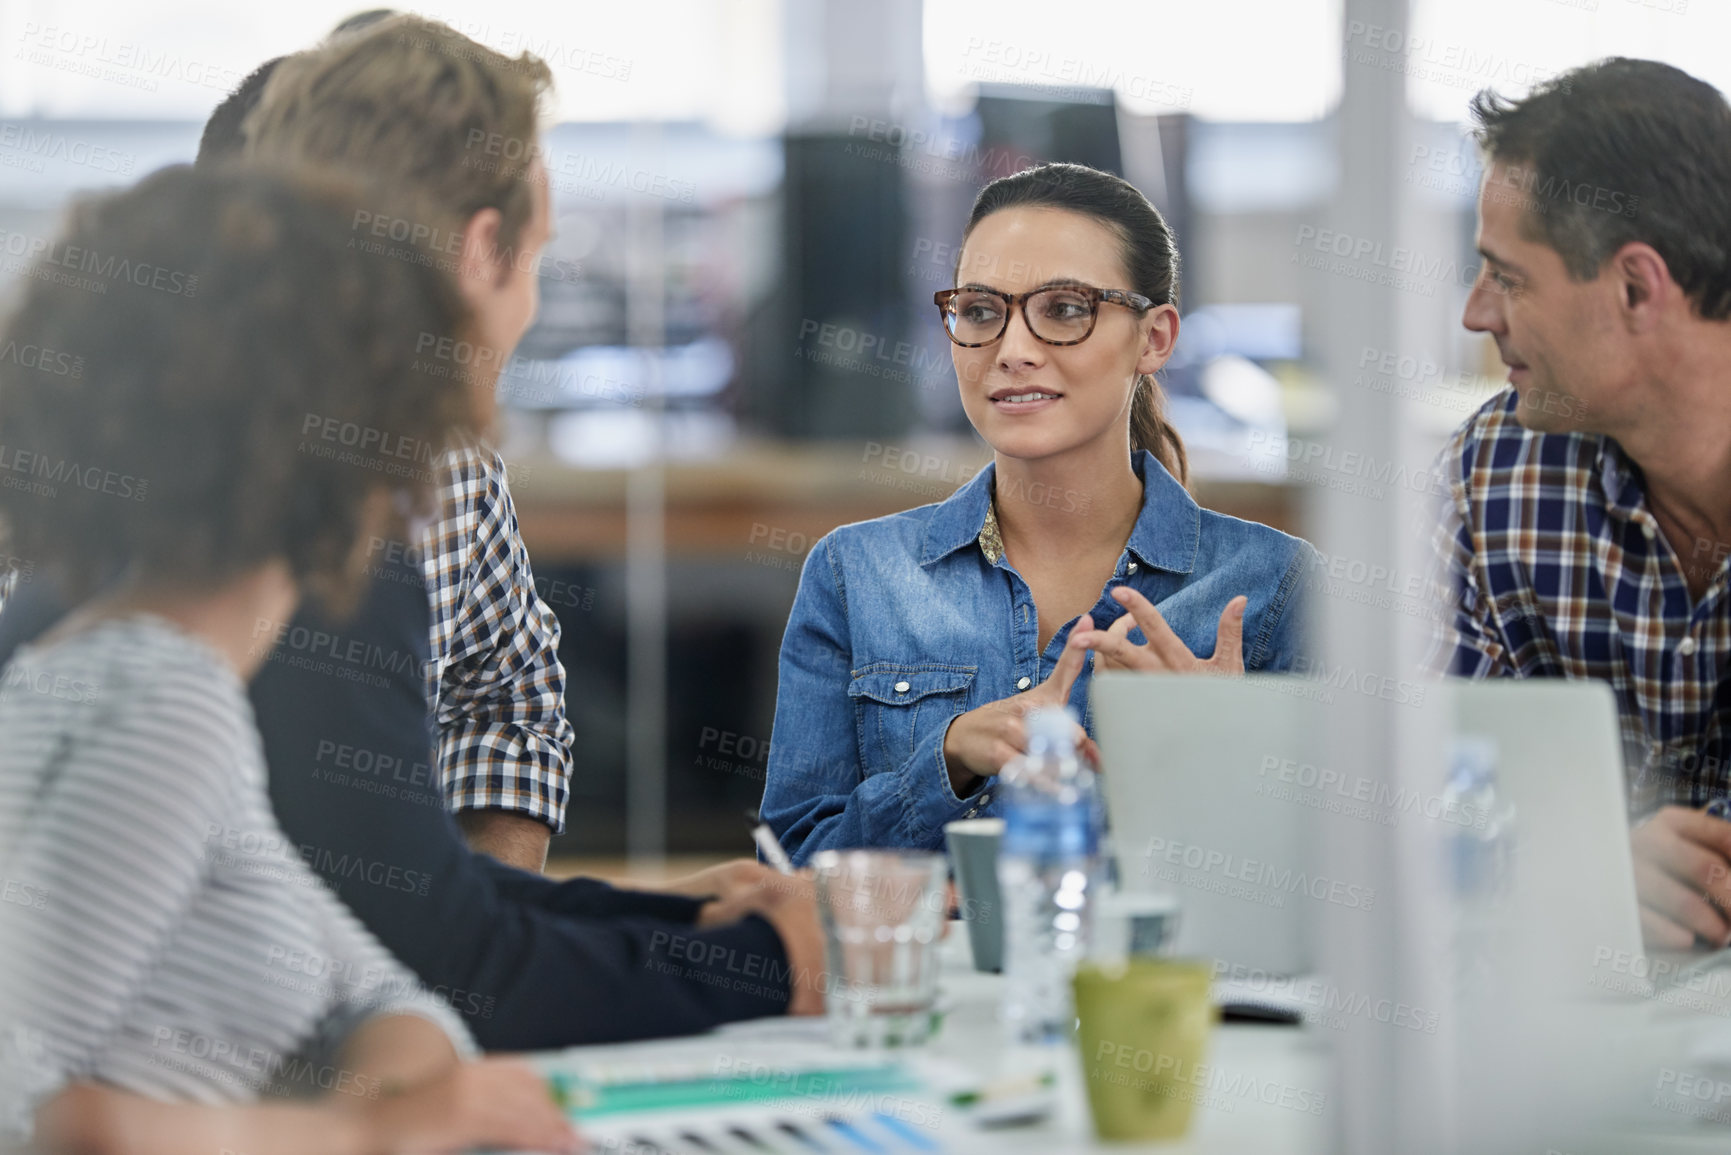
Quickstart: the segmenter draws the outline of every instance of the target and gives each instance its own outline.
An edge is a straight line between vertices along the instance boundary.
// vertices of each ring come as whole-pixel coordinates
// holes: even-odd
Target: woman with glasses
[[[934,296],[949,337],[964,411],[993,452],[993,463],[941,503],[837,529],[816,543],[806,561],[780,654],[780,683],[762,811],[796,863],[822,849],[867,846],[938,849],[947,821],[996,814],[994,775],[1024,748],[1023,714],[1031,707],[1070,703],[1092,732],[1087,690],[1091,667],[1235,673],[1287,670],[1298,652],[1300,585],[1314,555],[1305,543],[1270,528],[1201,509],[1187,493],[1185,448],[1165,418],[1155,374],[1170,357],[1178,334],[1177,254],[1171,232],[1155,208],[1130,183],[1084,166],[1052,163],[987,184],[972,206],[954,287]]]

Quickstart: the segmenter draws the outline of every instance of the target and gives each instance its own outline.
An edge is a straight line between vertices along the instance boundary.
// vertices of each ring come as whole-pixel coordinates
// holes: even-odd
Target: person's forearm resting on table
[[[48,1152],[75,1152],[81,1155],[182,1155],[188,1151],[245,1151],[249,1155],[292,1155],[313,1150],[334,1155],[362,1154],[371,1151],[366,1119],[326,1102],[306,1104],[277,1103],[221,1107],[182,1103],[166,1103],[105,1086],[78,1083],[62,1091],[39,1110],[36,1123],[36,1149]]]
[[[332,1155],[373,1152],[382,1148],[375,1124],[365,1109],[380,1097],[337,1091],[309,1103],[274,1102],[220,1107],[186,1103],[164,1103],[118,1089],[85,1083],[72,1085],[44,1105],[37,1118],[37,1139],[44,1150],[137,1155],[180,1155],[187,1150],[243,1151],[250,1155],[270,1155],[315,1150]],[[342,1049],[342,1066],[356,1075],[355,1086],[375,1086],[391,1092],[437,1077],[455,1067],[459,1059],[447,1036],[431,1022],[417,1017],[386,1015],[362,1023]]]
[[[361,1025],[341,1050],[340,1064],[357,1077],[350,1084],[365,1091],[337,1090],[311,1102],[271,1102],[230,1106],[159,1102],[131,1092],[88,1083],[70,1085],[43,1105],[36,1115],[35,1150],[83,1155],[181,1155],[188,1151],[234,1151],[254,1155],[295,1155],[312,1150],[325,1155],[389,1155],[399,1151],[432,1152],[499,1146],[565,1151],[575,1149],[577,1137],[549,1097],[540,1078],[524,1065],[498,1059],[462,1064],[448,1037],[433,1023],[413,1015],[382,1015]]]

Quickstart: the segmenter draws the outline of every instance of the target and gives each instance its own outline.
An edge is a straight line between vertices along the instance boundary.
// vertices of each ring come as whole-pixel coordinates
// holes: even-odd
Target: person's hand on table
[[[760,884],[767,877],[776,876],[776,871],[750,858],[738,858],[666,882],[644,885],[638,888],[708,900],[725,900]],[[622,886],[637,886],[632,883],[621,883]]]
[[[789,877],[768,866],[750,859],[737,859],[698,872],[667,885],[676,893],[707,900],[699,910],[696,925],[704,928],[725,925],[753,913],[762,913],[757,909],[762,889]]]
[[[584,1142],[554,1100],[544,1079],[525,1063],[505,1058],[488,1058],[453,1066],[447,1073],[397,1093],[362,1101],[361,1109],[370,1139],[367,1149],[385,1155],[421,1155],[434,1152],[461,1152],[481,1147],[556,1152],[582,1151]]]
[[[1174,632],[1157,609],[1144,595],[1124,585],[1113,589],[1112,597],[1128,610],[1108,630],[1094,630],[1090,619],[1084,618],[1070,636],[1066,649],[1092,650],[1096,655],[1096,669],[1114,670],[1183,672],[1235,676],[1244,674],[1242,635],[1247,599],[1243,594],[1230,600],[1221,615],[1212,658],[1198,659]],[[1128,641],[1129,630],[1139,626],[1148,641],[1142,646]]]
[[[756,913],[771,923],[781,940],[788,959],[792,983],[788,1015],[813,1015],[823,1013],[824,1001],[819,981],[825,965],[825,947],[816,907],[815,886],[809,869],[788,876],[763,867],[758,880],[737,890],[730,896],[705,905],[699,920],[699,926],[721,925]]]
[[[1085,650],[1066,646],[1050,676],[1040,685],[960,714],[950,725],[944,737],[943,754],[953,790],[959,798],[971,793],[980,779],[998,774],[1004,764],[1026,751],[1025,715],[1034,708],[1067,706],[1075,682],[1084,667]],[[1078,750],[1087,758],[1095,758],[1094,745],[1080,725],[1075,726]],[[1092,619],[1083,614],[1073,629],[1092,631]]]
[[[1725,947],[1731,938],[1731,823],[1686,806],[1665,806],[1632,829],[1631,843],[1642,930],[1646,944],[1651,948],[1688,949],[1702,941],[1714,948]]]

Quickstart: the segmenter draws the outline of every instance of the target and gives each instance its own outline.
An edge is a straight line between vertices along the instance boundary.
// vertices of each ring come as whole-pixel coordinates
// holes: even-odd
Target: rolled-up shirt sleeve
[[[439,762],[447,803],[452,811],[501,810],[533,817],[557,832],[563,831],[574,735],[564,709],[565,673],[557,655],[561,632],[557,617],[539,596],[506,481],[503,461],[490,451],[471,449],[455,454],[442,520],[431,530],[426,543],[426,574],[433,605],[432,669]]]

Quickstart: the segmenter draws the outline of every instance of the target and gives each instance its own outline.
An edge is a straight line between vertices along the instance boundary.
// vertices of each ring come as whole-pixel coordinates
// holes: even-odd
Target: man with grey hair
[[[1435,670],[1461,676],[1591,678],[1609,683],[1616,695],[1625,747],[1635,866],[1644,934],[1654,947],[1724,946],[1731,941],[1731,826],[1713,804],[1731,794],[1731,689],[1723,675],[1731,652],[1731,593],[1726,586],[1731,523],[1731,216],[1724,211],[1724,190],[1731,185],[1731,109],[1719,91],[1671,66],[1616,57],[1561,74],[1517,102],[1483,92],[1472,102],[1487,166],[1480,195],[1477,247],[1485,262],[1467,302],[1463,324],[1492,338],[1509,370],[1509,385],[1454,433],[1437,466],[1451,493],[1434,541],[1449,608],[1429,662]]]

